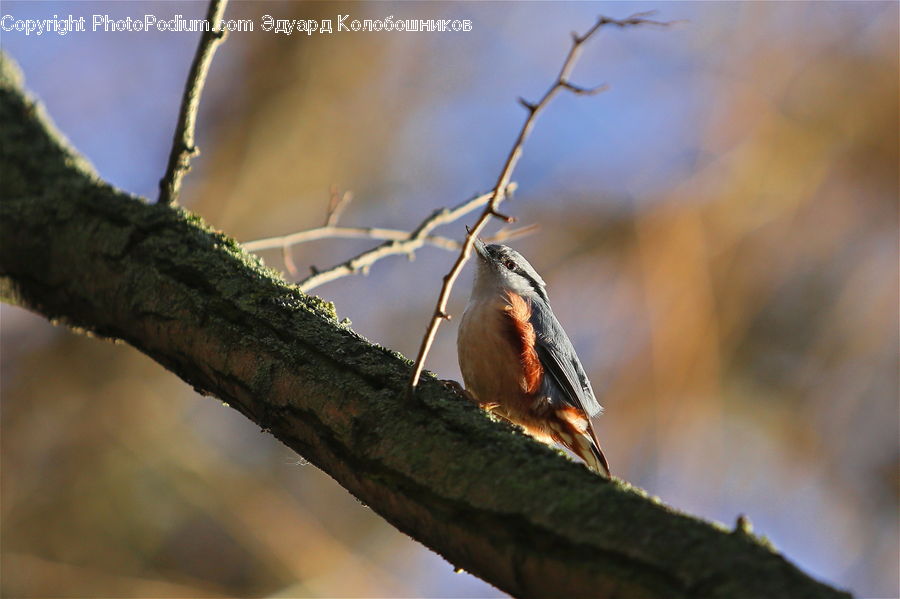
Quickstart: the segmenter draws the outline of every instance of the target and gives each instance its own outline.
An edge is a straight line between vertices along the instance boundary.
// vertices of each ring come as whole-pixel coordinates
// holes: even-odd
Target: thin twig
[[[505,191],[522,151],[523,145],[531,131],[537,116],[560,90],[565,90],[581,95],[598,93],[607,89],[606,84],[589,89],[574,85],[569,80],[570,76],[584,43],[605,25],[615,25],[619,27],[642,25],[654,25],[665,26],[669,24],[645,19],[651,13],[639,13],[621,20],[601,16],[595,24],[583,35],[573,33],[572,44],[556,79],[537,103],[532,103],[520,98],[520,103],[529,112],[509,154],[488,202],[475,224],[469,229],[460,254],[450,270],[444,278],[435,309],[424,335],[409,382],[409,393],[413,394],[421,376],[426,358],[441,322],[451,318],[446,310],[451,290],[462,269],[469,257],[475,240],[480,232],[493,216],[509,222],[509,217],[499,213],[497,209],[506,196]]]
[[[255,252],[280,248],[287,269],[291,275],[297,276],[298,272],[290,252],[292,246],[311,241],[328,238],[375,239],[387,242],[323,271],[311,266],[311,275],[297,284],[305,293],[320,285],[348,275],[366,272],[375,262],[390,255],[405,254],[411,258],[416,250],[426,244],[452,251],[461,250],[462,242],[447,237],[427,234],[436,227],[451,222],[480,207],[490,199],[490,193],[464,202],[451,210],[440,210],[432,214],[413,231],[375,227],[359,227],[337,226],[339,215],[335,216],[348,202],[348,193],[339,196],[332,190],[325,225],[285,235],[250,241],[241,244],[246,251]],[[486,240],[492,242],[498,242],[528,235],[538,228],[536,224],[510,229],[502,229]],[[516,184],[509,184],[510,193]]]
[[[359,273],[366,274],[373,263],[387,256],[405,254],[412,259],[414,252],[427,243],[440,246],[447,241],[457,244],[452,250],[461,247],[456,241],[429,235],[435,228],[454,221],[486,204],[492,196],[492,192],[465,201],[450,209],[444,208],[437,210],[419,224],[417,228],[400,236],[388,238],[388,234],[393,235],[390,229],[371,229],[385,234],[385,242],[327,270],[316,271],[296,284],[304,293],[323,284],[348,275]],[[314,230],[307,232],[301,232],[295,235],[311,234]],[[510,193],[516,184],[509,184]]]
[[[329,205],[325,222],[325,226],[333,226],[337,225],[338,221],[344,210],[351,201],[353,197],[352,192],[346,190],[343,194],[339,194],[336,186],[332,186],[331,191]]]
[[[403,241],[408,239],[411,235],[410,231],[396,229],[372,227],[353,227],[328,225],[288,234],[284,236],[261,239],[248,242],[241,244],[246,251],[255,252],[270,249],[288,247],[310,241],[328,238],[359,238],[396,241]],[[461,248],[461,244],[455,240],[439,236],[429,236],[424,240],[429,244],[445,249],[452,250]]]
[[[246,251],[255,252],[271,249],[289,247],[306,242],[325,238],[371,239],[393,241],[408,241],[414,233],[398,229],[371,227],[350,227],[325,226],[292,233],[285,236],[268,238],[251,241],[241,244]],[[517,238],[535,231],[539,225],[534,224],[514,229],[502,230],[487,239],[492,242],[497,242]],[[442,236],[430,235],[424,238],[425,243],[445,250],[458,250],[462,248],[462,243],[454,239]]]
[[[201,95],[212,58],[217,47],[225,37],[225,31],[217,27],[222,20],[228,0],[210,0],[206,20],[210,27],[201,36],[188,76],[182,100],[177,127],[174,136],[166,172],[159,184],[160,188],[159,203],[171,206],[177,202],[183,177],[190,169],[190,161],[193,156],[199,153],[195,145],[195,133],[196,117]]]
[[[283,262],[290,275],[293,277],[296,277],[300,274],[293,260],[291,249],[291,245],[285,244],[280,247],[281,249]]]

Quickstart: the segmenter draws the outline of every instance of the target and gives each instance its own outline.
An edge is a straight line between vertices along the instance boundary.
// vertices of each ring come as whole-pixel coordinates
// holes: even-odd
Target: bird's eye
[[[513,270],[515,269],[515,263],[512,259],[507,259],[503,261],[503,265],[508,269],[512,271]]]

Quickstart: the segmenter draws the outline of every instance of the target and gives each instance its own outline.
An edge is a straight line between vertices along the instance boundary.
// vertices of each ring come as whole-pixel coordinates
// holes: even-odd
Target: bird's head
[[[476,239],[474,246],[477,257],[477,269],[473,291],[473,296],[488,297],[510,291],[525,297],[539,296],[546,299],[545,282],[524,257],[516,251],[507,246],[498,244],[485,245],[481,240]]]

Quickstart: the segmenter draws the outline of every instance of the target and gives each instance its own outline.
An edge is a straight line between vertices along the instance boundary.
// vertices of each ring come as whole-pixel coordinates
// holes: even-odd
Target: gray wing
[[[584,411],[590,416],[598,414],[602,409],[594,394],[587,376],[571,342],[550,308],[549,303],[543,297],[533,297],[532,302],[532,315],[530,321],[536,331],[536,352],[545,372],[542,384],[542,391],[553,401],[560,401]]]

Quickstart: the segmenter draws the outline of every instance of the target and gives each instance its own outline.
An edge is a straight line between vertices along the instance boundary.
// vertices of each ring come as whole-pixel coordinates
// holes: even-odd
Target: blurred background
[[[740,513],[805,571],[864,597],[897,597],[898,583],[898,8],[897,2],[641,3],[231,3],[228,17],[255,19],[256,31],[231,35],[215,56],[199,116],[200,155],[183,191],[183,203],[241,242],[321,225],[332,185],[355,194],[342,223],[411,229],[432,211],[492,187],[525,115],[515,98],[537,99],[556,74],[575,31],[585,31],[599,13],[617,17],[657,8],[659,19],[687,21],[669,29],[605,30],[588,45],[573,77],[582,86],[608,82],[612,90],[596,97],[559,96],[539,119],[514,178],[520,191],[502,210],[541,230],[514,243],[545,277],[556,313],[567,328],[607,412],[595,425],[616,473],[680,509],[731,525]],[[2,588],[4,596],[225,597],[496,597],[504,594],[462,572],[385,523],[330,479],[235,412],[203,397],[136,350],[75,335],[23,310],[3,305],[2,320]],[[35,36],[3,31],[1,47],[15,58],[54,121],[106,180],[130,192],[155,200],[198,33],[81,33]],[[396,257],[376,264],[368,277],[348,278],[317,288],[363,336],[414,356],[452,253],[426,247],[412,262]],[[355,33],[275,35],[259,28],[264,14],[280,18],[470,18],[474,30],[466,33]],[[205,2],[48,3],[3,1],[1,12],[17,19],[93,15],[203,18]],[[295,247],[292,257],[300,269],[331,266],[373,245],[367,241],[328,240]],[[441,377],[458,379],[454,320],[442,327],[427,366]],[[453,294],[451,312],[462,313],[472,277],[468,269]],[[475,217],[437,231],[459,239]],[[262,254],[269,266],[284,269],[279,250]]]

